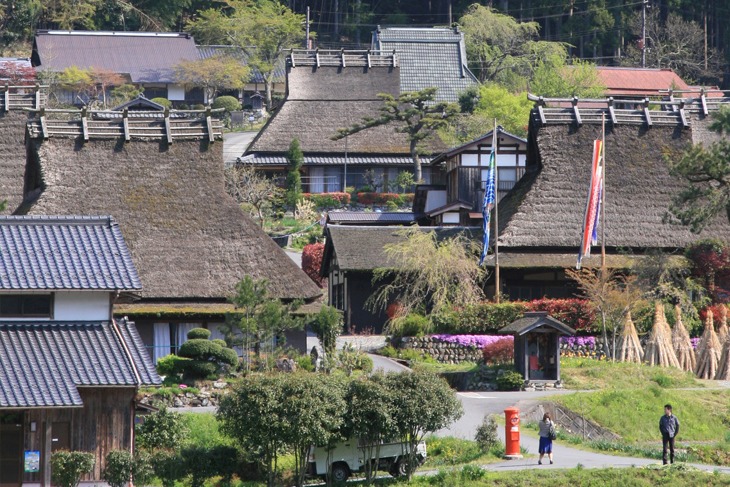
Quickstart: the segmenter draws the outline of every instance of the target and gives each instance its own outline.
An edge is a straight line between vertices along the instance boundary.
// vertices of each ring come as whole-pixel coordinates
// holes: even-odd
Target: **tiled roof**
[[[58,72],[72,66],[83,68],[102,68],[117,73],[129,75],[133,83],[175,83],[174,69],[180,62],[200,59],[193,37],[184,33],[124,32],[58,31],[40,31],[35,35],[33,58],[34,65],[50,70]]]
[[[395,223],[411,223],[415,221],[416,215],[411,212],[375,212],[353,211],[342,211],[336,212],[335,211],[327,213],[327,219],[328,223],[338,224],[357,223],[376,223],[380,224]]]
[[[233,56],[239,59],[247,66],[249,55],[242,50],[234,46],[218,45],[198,45],[197,47],[200,58],[205,59],[215,56],[224,55]],[[286,78],[286,74],[285,59],[282,58],[277,64],[274,71],[274,82],[279,83],[285,82]],[[252,68],[249,83],[255,83],[260,84],[265,83],[263,76],[257,68]]]
[[[89,290],[141,290],[141,283],[119,227],[112,217],[64,217],[42,216],[0,216],[0,290],[53,290],[66,289]]]
[[[458,102],[458,95],[469,87],[477,84],[477,78],[468,70],[463,34],[454,29],[444,28],[380,28],[373,32],[373,48],[381,50],[395,50],[398,56],[400,71],[400,91],[416,91],[431,87],[437,87],[436,101]]]
[[[314,165],[342,165],[346,163],[349,165],[385,165],[412,166],[413,162],[412,158],[407,156],[350,156],[346,158],[343,156],[309,156],[305,155],[303,165],[307,166]],[[256,166],[289,165],[288,161],[284,155],[250,154],[241,158],[241,163],[250,163]],[[431,157],[421,156],[421,162],[425,165],[430,163]]]
[[[690,88],[684,80],[671,69],[616,67],[597,67],[599,77],[607,88],[606,95],[611,96],[658,96],[663,94],[659,91],[672,88],[676,90],[686,90]]]
[[[78,391],[79,386],[125,386],[156,385],[162,383],[148,355],[141,346],[141,340],[133,324],[122,322],[116,330],[113,322],[0,322],[0,408],[67,407],[77,407],[83,404]]]

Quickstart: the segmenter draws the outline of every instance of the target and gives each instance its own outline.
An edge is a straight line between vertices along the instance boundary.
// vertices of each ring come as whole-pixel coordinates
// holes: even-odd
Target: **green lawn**
[[[692,373],[673,368],[667,368],[636,364],[595,360],[586,358],[561,358],[561,378],[567,388],[576,390],[611,389],[643,389],[653,384],[665,388],[703,387],[702,383],[696,379]]]

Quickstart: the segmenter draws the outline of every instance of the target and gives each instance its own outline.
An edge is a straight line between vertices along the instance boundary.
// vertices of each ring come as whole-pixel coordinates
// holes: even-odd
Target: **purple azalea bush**
[[[488,345],[504,340],[514,341],[514,337],[510,335],[460,335],[438,334],[432,336],[433,339],[441,342],[450,343],[455,343],[465,347],[483,348]]]
[[[693,348],[696,349],[701,339],[702,338],[698,337],[696,338],[691,338],[690,340]]]
[[[570,349],[574,349],[578,348],[583,347],[590,350],[595,350],[596,346],[596,338],[593,336],[571,336],[567,337],[561,337],[560,340],[561,345],[566,345]]]

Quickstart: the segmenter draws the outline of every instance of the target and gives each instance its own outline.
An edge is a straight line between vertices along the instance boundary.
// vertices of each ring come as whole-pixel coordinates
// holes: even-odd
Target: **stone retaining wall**
[[[466,361],[477,362],[482,359],[482,350],[477,347],[468,347],[455,343],[448,343],[437,341],[431,337],[428,336],[424,337],[403,337],[398,348],[407,349],[412,349],[431,357],[442,363],[451,364],[460,363]]]
[[[612,432],[585,418],[579,414],[561,405],[551,402],[542,402],[539,404],[521,413],[521,419],[523,423],[536,423],[543,418],[544,413],[549,413],[557,425],[557,430],[576,436],[582,437],[587,440],[593,440],[616,441],[621,437]]]

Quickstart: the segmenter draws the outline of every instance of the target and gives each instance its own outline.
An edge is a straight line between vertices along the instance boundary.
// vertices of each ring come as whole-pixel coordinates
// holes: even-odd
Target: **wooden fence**
[[[32,86],[28,85],[22,86],[0,85],[0,112],[7,112],[11,110],[34,109],[39,109],[45,105],[46,99],[46,92],[47,86],[36,85]]]
[[[323,50],[317,49],[313,50],[297,49],[292,49],[290,54],[288,60],[292,67],[301,66],[326,66],[345,67],[349,66],[366,67],[370,68],[374,66],[379,67],[394,67],[398,65],[397,55],[395,51],[368,50]]]
[[[585,124],[600,124],[605,116],[606,123],[614,125],[681,125],[687,128],[690,124],[689,114],[701,114],[706,117],[711,111],[717,110],[722,106],[730,106],[730,99],[721,92],[700,90],[691,92],[668,91],[660,100],[644,99],[625,99],[609,97],[600,99],[560,98],[549,98],[528,94],[528,99],[535,102],[535,108],[532,112],[533,121],[543,125],[573,123],[579,126]],[[697,95],[684,97],[674,97],[675,94]]]
[[[143,111],[118,111],[79,109],[53,109],[41,108],[28,110],[35,116],[28,123],[29,134],[32,138],[71,137],[81,137],[85,140],[107,138],[122,138],[129,142],[132,138],[143,139],[164,140],[171,144],[177,139],[206,139],[211,142],[222,139],[223,124],[219,117],[224,109],[187,110]]]

